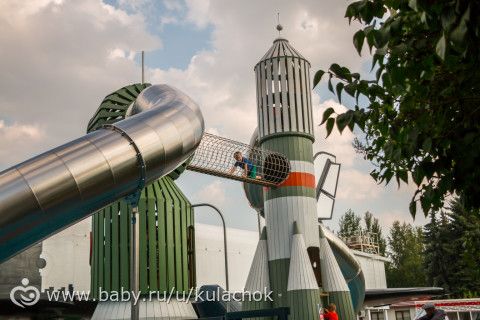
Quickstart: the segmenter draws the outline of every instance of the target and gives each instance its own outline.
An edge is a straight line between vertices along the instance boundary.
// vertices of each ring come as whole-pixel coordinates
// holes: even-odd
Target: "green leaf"
[[[467,32],[467,28],[466,21],[462,19],[459,24],[453,31],[450,35],[450,38],[455,45],[462,47],[464,47],[465,36]]]
[[[326,72],[322,70],[318,70],[315,74],[313,81],[313,87],[315,88],[317,84],[321,81],[321,79],[325,73]]]
[[[351,84],[347,84],[344,88],[345,90],[350,96],[355,97],[355,93],[357,89],[357,85],[354,83],[349,83]]]
[[[446,42],[445,35],[442,35],[442,36],[438,42],[437,41],[436,48],[436,52],[439,57],[443,60],[445,59],[446,46]]]
[[[425,196],[421,196],[420,200],[422,209],[425,215],[427,215],[430,209],[431,205],[431,200],[424,195]]]
[[[361,52],[365,38],[365,34],[363,30],[360,30],[356,32],[353,37],[353,43],[359,55],[361,55]]]
[[[338,76],[339,75],[342,73],[342,69],[341,66],[335,63],[331,65],[330,68],[331,71]]]
[[[327,134],[327,138],[330,135],[333,129],[335,123],[335,119],[333,118],[329,118],[326,123]]]
[[[408,184],[408,174],[406,170],[400,170],[398,171],[397,172],[397,178],[398,178],[403,181],[407,184]]]
[[[341,93],[343,89],[344,85],[342,82],[339,82],[336,86],[336,90],[338,99],[340,104],[341,104]]]
[[[424,174],[423,170],[422,170],[421,166],[416,166],[412,173],[412,176],[413,180],[418,187],[419,187],[423,180],[425,175]]]
[[[417,2],[417,0],[409,0],[408,4],[410,8],[411,8],[416,11],[418,11]]]
[[[344,113],[339,115],[336,119],[337,127],[341,133],[343,132],[344,128],[352,122],[353,118],[353,112],[352,110],[348,110],[348,111]]]
[[[351,81],[351,76],[350,71],[349,69],[345,67],[341,67],[341,66],[335,63],[330,66],[330,71],[334,73],[338,78],[348,80],[346,81]]]
[[[387,169],[384,174],[383,176],[386,181],[386,185],[388,185],[390,181],[393,176],[394,172],[389,169]]]
[[[343,113],[343,114],[338,115],[336,119],[337,127],[340,132],[342,132],[347,125],[348,124],[348,120],[346,114],[347,113]]]
[[[414,200],[412,200],[409,205],[409,210],[412,217],[415,218],[416,214],[417,206],[417,202]]]
[[[335,112],[333,108],[331,107],[328,108],[324,111],[322,121],[320,125],[324,124],[327,119],[329,119],[331,114],[332,115]]]
[[[335,93],[333,89],[332,80],[332,74],[330,73],[329,72],[328,88],[330,92]]]
[[[432,139],[430,137],[426,137],[428,138],[424,140],[422,145],[422,149],[427,153],[431,151],[432,143]]]

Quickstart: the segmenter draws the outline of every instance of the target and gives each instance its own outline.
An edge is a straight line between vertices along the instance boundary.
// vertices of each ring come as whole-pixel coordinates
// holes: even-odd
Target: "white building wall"
[[[195,239],[197,286],[213,284],[217,284],[225,288],[225,273],[223,241],[223,227],[203,224],[195,224]],[[258,241],[259,235],[257,231],[251,231],[227,228],[227,244],[229,268],[229,278],[230,290],[243,291]]]
[[[90,266],[89,262],[90,244],[91,218],[89,217],[80,222],[43,241],[42,248],[41,258],[45,259],[46,265],[40,272],[42,279],[42,291],[51,287],[58,289],[62,287],[68,288],[69,283],[74,286],[74,290],[83,291],[90,290]]]
[[[365,279],[366,289],[380,289],[387,288],[386,276],[385,271],[385,262],[390,261],[387,258],[377,255],[370,254],[354,250],[353,251],[361,266],[364,273]]]

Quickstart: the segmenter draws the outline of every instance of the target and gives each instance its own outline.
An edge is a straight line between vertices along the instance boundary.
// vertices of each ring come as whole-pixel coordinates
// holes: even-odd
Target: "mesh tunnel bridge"
[[[288,159],[283,155],[279,153],[252,147],[246,144],[211,134],[205,133],[190,162],[187,166],[189,170],[230,179],[266,186],[274,187],[279,185],[287,179],[290,172],[290,164]],[[234,166],[236,162],[234,154],[239,151],[252,165],[256,172],[255,177],[251,177],[245,174],[244,170]]]

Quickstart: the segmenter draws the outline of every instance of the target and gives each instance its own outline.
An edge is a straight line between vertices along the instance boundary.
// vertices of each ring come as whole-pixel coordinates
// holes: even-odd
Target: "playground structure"
[[[102,288],[113,291],[120,287],[131,288],[132,252],[128,231],[130,210],[138,205],[139,215],[139,290],[143,293],[160,290],[183,292],[195,286],[195,258],[191,255],[194,235],[192,207],[173,181],[186,169],[243,182],[249,202],[265,217],[266,226],[260,239],[245,289],[268,288],[274,292],[274,303],[244,304],[243,310],[290,307],[291,319],[317,319],[320,307],[326,302],[336,302],[341,318],[350,319],[362,304],[364,292],[363,274],[358,263],[345,245],[318,222],[316,203],[319,197],[313,167],[313,151],[314,131],[310,89],[309,62],[284,39],[279,37],[255,68],[257,80],[258,128],[250,145],[204,133],[203,117],[198,106],[186,95],[168,85],[139,84],[125,87],[106,97],[88,125],[88,134],[0,173],[0,262],[33,244],[95,212],[93,223],[92,291]],[[230,174],[235,151],[239,151],[258,169],[256,178],[243,176],[240,169]]]

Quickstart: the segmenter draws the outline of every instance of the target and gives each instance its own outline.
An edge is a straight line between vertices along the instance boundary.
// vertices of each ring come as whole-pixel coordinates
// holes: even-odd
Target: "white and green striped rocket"
[[[274,307],[289,306],[293,308],[291,304],[292,293],[299,299],[305,294],[316,295],[318,299],[306,299],[302,301],[302,315],[294,317],[300,319],[318,319],[318,306],[320,294],[319,286],[320,280],[319,238],[316,207],[313,155],[314,130],[311,97],[310,74],[310,63],[283,38],[279,38],[274,41],[273,45],[255,67],[257,92],[259,141],[261,147],[285,155],[290,161],[290,175],[279,187],[264,189],[264,210],[266,222],[270,287],[274,293]],[[296,263],[300,264],[291,269],[292,249],[295,248],[297,257],[307,257],[310,259],[295,259]],[[297,277],[295,290],[288,290],[288,285],[293,283],[290,277]],[[302,246],[293,246],[294,239],[302,236]],[[294,225],[295,221],[301,233],[294,236]],[[314,275],[317,282],[313,290],[310,275]],[[293,270],[303,270],[302,274],[292,274]]]

